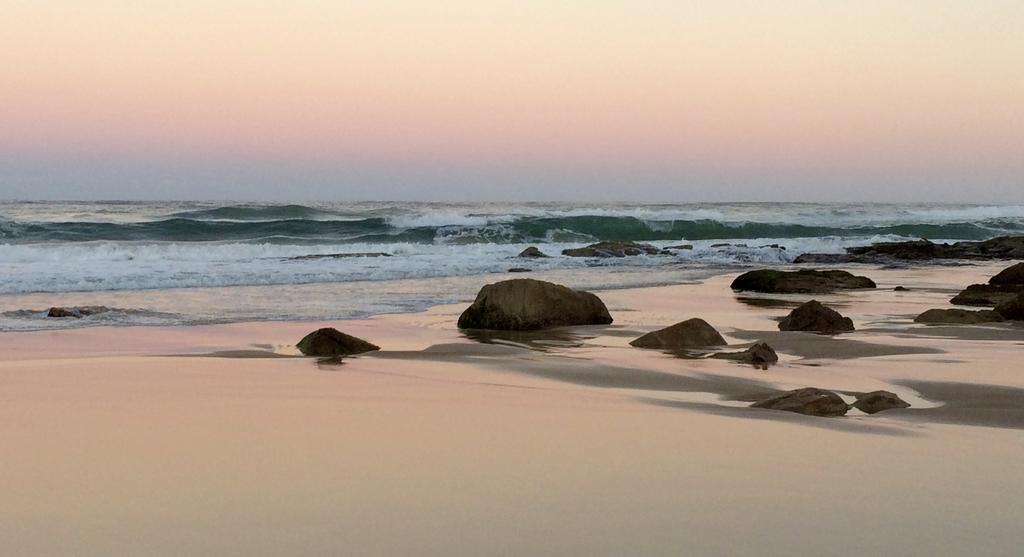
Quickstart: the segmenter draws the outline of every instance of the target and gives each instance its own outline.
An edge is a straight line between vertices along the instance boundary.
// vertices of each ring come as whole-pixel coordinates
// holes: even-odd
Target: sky
[[[560,1],[216,1],[6,0],[0,20],[0,199],[287,199],[689,201],[1024,201],[1024,1],[998,0]]]

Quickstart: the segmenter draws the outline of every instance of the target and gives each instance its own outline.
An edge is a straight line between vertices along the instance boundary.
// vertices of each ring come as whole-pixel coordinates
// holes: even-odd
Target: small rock
[[[793,412],[811,416],[830,417],[836,417],[845,415],[850,407],[834,392],[809,387],[786,392],[751,405],[752,407]]]
[[[550,257],[545,254],[536,247],[534,246],[529,246],[517,255],[521,258],[545,258]]]
[[[379,350],[380,347],[361,339],[341,332],[333,328],[323,328],[309,334],[299,341],[296,346],[304,355],[311,356],[328,357],[345,356]]]
[[[666,247],[665,249],[672,250],[693,250],[694,246],[691,244],[681,244],[679,245]]]
[[[778,362],[778,355],[767,343],[761,342],[741,352],[718,353],[712,355],[711,358],[733,360],[754,365],[765,366]]]
[[[997,313],[1002,317],[1008,320],[1019,321],[1024,321],[1024,294],[1019,294],[1014,298],[1006,301],[996,306],[995,311]]]
[[[951,309],[931,309],[924,312],[914,319],[915,322],[926,324],[975,324],[1004,321],[1004,317],[995,311],[983,310],[974,311],[953,308]]]
[[[727,341],[709,324],[700,318],[693,318],[659,330],[648,333],[630,342],[631,346],[643,348],[658,348],[663,349],[717,346],[725,345]]]
[[[92,307],[87,306],[83,307],[51,307],[47,313],[47,317],[56,318],[74,318],[79,319],[83,317],[106,312],[110,309],[99,305]]]
[[[909,291],[909,289],[903,286],[896,286],[894,289],[894,291],[899,292],[904,292]]]
[[[856,400],[853,404],[854,407],[863,412],[869,414],[874,414],[882,411],[899,408],[907,408],[911,405],[904,401],[896,394],[886,391],[880,390],[856,395]]]
[[[515,268],[511,268],[506,272],[513,273],[520,273],[531,272],[532,270],[528,268],[518,267],[513,267]]]
[[[796,331],[815,332],[825,334],[834,334],[856,330],[851,319],[828,307],[815,300],[811,300],[795,309],[779,323],[779,329],[783,331]]]

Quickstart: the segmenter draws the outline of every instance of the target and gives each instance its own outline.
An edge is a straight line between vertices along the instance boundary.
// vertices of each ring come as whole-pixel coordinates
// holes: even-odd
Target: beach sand
[[[616,323],[535,333],[462,333],[454,325],[465,304],[438,306],[426,312],[331,323],[265,322],[185,327],[92,328],[0,334],[0,553],[13,556],[94,555],[844,555],[1018,555],[1024,539],[1019,523],[1024,511],[1024,326],[927,327],[911,322],[923,310],[943,306],[963,285],[983,281],[1006,265],[896,269],[847,267],[877,280],[879,289],[816,297],[853,318],[859,331],[835,337],[778,332],[776,321],[808,296],[738,295],[727,288],[735,273],[693,284],[600,292]],[[738,349],[763,338],[779,351],[780,363],[765,370],[721,360],[686,358],[627,345],[636,335],[692,317],[707,319]],[[844,418],[817,418],[748,407],[749,400],[808,385],[844,394],[884,389],[899,393],[913,408],[867,416],[854,409]],[[330,363],[296,356],[295,341],[319,326],[333,326],[382,346],[383,351]],[[505,276],[481,277],[481,285]]]

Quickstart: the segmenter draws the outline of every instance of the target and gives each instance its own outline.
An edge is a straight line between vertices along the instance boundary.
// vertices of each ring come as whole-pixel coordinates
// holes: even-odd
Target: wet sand
[[[173,328],[103,328],[0,334],[0,545],[5,555],[754,555],[882,553],[904,555],[1016,555],[1024,538],[1017,523],[1024,509],[1024,375],[1019,370],[1024,328],[1014,326],[928,327],[911,322],[922,310],[945,306],[957,287],[984,280],[1005,264],[944,269],[856,269],[879,282],[880,289],[817,297],[852,317],[860,331],[833,338],[777,331],[775,321],[806,296],[738,296],[728,290],[731,274],[696,284],[600,292],[616,320],[613,325],[524,334],[459,332],[453,322],[464,305],[440,306],[424,313],[333,323],[259,323]],[[764,371],[732,362],[628,347],[638,334],[691,317],[703,317],[738,348],[763,338],[780,351],[780,363]],[[845,418],[815,418],[748,407],[748,400],[804,385],[850,393],[884,389],[899,393],[913,408],[868,416],[853,410]],[[335,363],[298,357],[293,343],[318,326],[333,326],[380,344],[385,350]],[[896,283],[913,290],[893,293]]]

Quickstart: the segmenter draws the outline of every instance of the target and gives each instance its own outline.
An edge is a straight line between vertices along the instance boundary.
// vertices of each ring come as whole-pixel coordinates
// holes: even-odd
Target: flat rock
[[[333,328],[322,328],[307,335],[296,344],[297,348],[306,356],[330,357],[345,356],[379,350],[380,347],[366,341],[339,331]]]
[[[1024,236],[1005,236],[983,241],[964,241],[951,244],[939,244],[924,240],[877,243],[869,246],[848,247],[845,254],[819,254],[813,253],[803,254],[796,259],[794,263],[885,263],[895,261],[916,261],[920,262],[947,259],[993,260],[1008,259],[1024,259]]]
[[[520,267],[512,267],[514,268],[509,268],[507,272],[512,273],[519,273],[532,272],[532,270],[528,268]]]
[[[819,271],[815,270],[782,271],[767,269],[745,272],[735,279],[731,285],[732,290],[772,293],[827,293],[842,289],[856,289],[875,288],[876,284],[868,277],[856,276],[846,271],[836,270]]]
[[[286,258],[291,261],[313,260],[326,259],[362,258],[383,257],[391,257],[391,254],[382,252],[353,252],[349,253],[314,254]]]
[[[975,311],[952,308],[950,309],[931,309],[924,312],[914,319],[915,322],[926,324],[976,324],[1005,321],[1003,317],[995,311],[985,310],[979,310]]]
[[[809,387],[786,392],[752,404],[751,407],[793,412],[805,415],[827,417],[836,417],[845,415],[850,407],[834,392]]]
[[[880,390],[867,393],[857,394],[853,407],[867,414],[874,414],[883,411],[893,409],[910,407],[911,405],[892,392]]]
[[[1024,294],[1018,294],[1016,297],[1001,303],[995,307],[995,312],[1005,319],[1015,321],[1024,321]]]
[[[720,333],[704,320],[697,318],[692,318],[669,327],[648,333],[630,342],[633,347],[664,349],[720,346],[728,344]]]
[[[778,355],[767,343],[761,342],[743,351],[739,352],[715,353],[710,358],[732,360],[755,365],[767,366],[769,364],[775,364],[778,360]]]
[[[950,300],[952,304],[959,305],[989,307],[994,307],[1002,303],[1013,299],[1024,292],[1024,285],[1020,285],[1000,284],[996,285],[990,284],[974,284],[969,286],[955,297]]]
[[[853,331],[854,325],[851,319],[828,307],[815,300],[811,300],[794,309],[790,314],[779,323],[779,329],[783,331],[801,331],[828,334],[834,334]]]
[[[530,246],[519,253],[517,257],[524,258],[545,258],[550,257],[545,254],[538,248],[534,246]]]
[[[566,249],[562,251],[563,255],[574,257],[602,257],[600,258],[635,256],[640,255],[655,255],[663,253],[660,249],[652,245],[639,243],[628,241],[604,241],[580,248]]]
[[[109,311],[109,308],[98,306],[86,306],[82,307],[51,307],[47,312],[47,317],[54,318],[74,318],[79,319],[86,316],[102,313]]]
[[[523,330],[537,330],[555,327],[579,325],[610,324],[612,319],[604,303],[593,293],[577,291],[561,285],[532,279],[512,279],[486,285],[481,289],[472,305],[463,312],[458,321],[458,327],[462,329]]]

